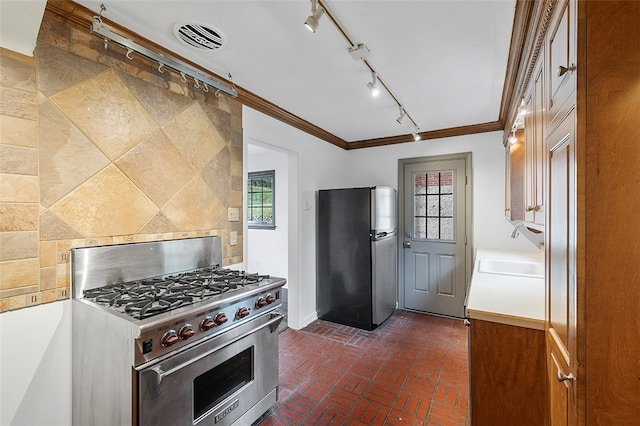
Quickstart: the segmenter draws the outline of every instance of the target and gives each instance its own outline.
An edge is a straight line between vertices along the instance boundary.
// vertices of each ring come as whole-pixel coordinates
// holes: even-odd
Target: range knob
[[[217,325],[221,325],[227,322],[228,319],[224,313],[220,312],[215,316],[213,320],[216,326]]]
[[[250,316],[250,310],[245,307],[241,307],[237,310],[236,315],[236,317],[240,319],[248,316],[249,314]]]
[[[169,347],[173,345],[179,341],[180,339],[177,332],[175,330],[171,329],[162,336],[161,341],[161,345],[164,347]]]
[[[258,298],[255,304],[256,308],[258,309],[268,305],[269,304],[265,298],[261,297],[259,298]]]
[[[200,329],[203,331],[207,331],[213,328],[217,325],[214,320],[211,316],[206,316],[200,323]]]
[[[186,324],[179,330],[178,334],[179,338],[183,340],[187,340],[195,335],[195,332],[191,324]]]
[[[271,304],[275,302],[275,297],[270,294],[269,293],[266,297],[266,300],[267,304]]]

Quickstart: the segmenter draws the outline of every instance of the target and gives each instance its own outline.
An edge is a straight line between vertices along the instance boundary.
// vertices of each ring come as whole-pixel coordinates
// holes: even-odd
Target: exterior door
[[[466,217],[467,205],[467,189],[466,178],[468,153],[456,158],[446,158],[429,161],[403,163],[403,247],[404,307],[408,309],[456,317],[464,317],[464,303],[466,295],[467,241]]]

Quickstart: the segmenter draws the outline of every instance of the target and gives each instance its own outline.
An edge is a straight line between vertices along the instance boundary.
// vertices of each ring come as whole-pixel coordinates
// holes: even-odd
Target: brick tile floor
[[[462,426],[469,424],[469,393],[466,328],[461,320],[457,320],[397,310],[384,324],[371,332],[319,320],[300,330],[287,329],[280,334],[280,371],[279,400],[266,416],[259,422],[260,426],[339,425],[407,425]]]

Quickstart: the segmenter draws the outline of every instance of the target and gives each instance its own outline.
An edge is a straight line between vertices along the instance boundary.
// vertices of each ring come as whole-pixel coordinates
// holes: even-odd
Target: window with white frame
[[[252,172],[248,173],[247,188],[247,219],[249,228],[275,229],[275,170]]]

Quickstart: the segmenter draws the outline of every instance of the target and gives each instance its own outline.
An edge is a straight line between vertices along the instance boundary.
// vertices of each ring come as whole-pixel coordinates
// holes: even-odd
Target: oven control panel
[[[230,303],[202,308],[191,314],[178,315],[174,320],[163,321],[158,327],[143,333],[136,339],[135,352],[135,366],[140,365],[185,346],[195,344],[205,339],[215,336],[265,313],[272,311],[281,306],[280,296],[281,292],[279,287]]]

